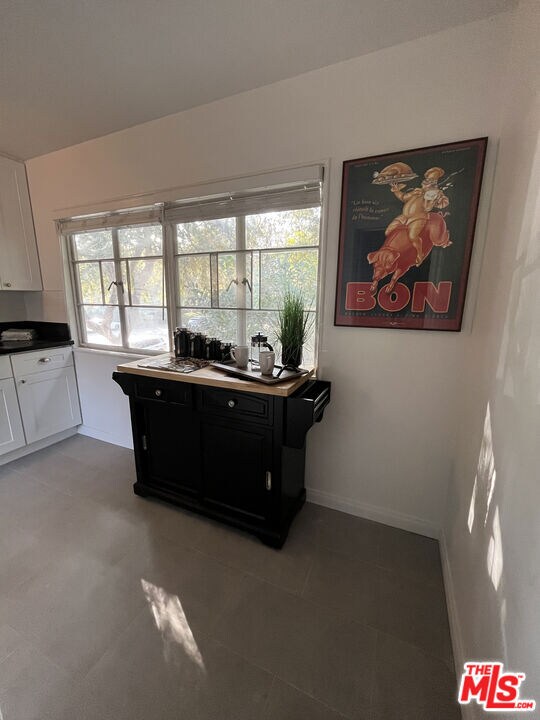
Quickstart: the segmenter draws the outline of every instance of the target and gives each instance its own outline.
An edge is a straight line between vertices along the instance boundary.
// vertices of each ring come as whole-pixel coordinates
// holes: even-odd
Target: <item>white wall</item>
[[[74,355],[83,420],[83,425],[79,430],[84,434],[109,442],[127,447],[133,447],[130,419],[129,406],[127,399],[120,387],[110,379],[118,363],[134,361],[137,356],[121,355],[75,348]]]
[[[522,696],[540,701],[540,263],[540,49],[540,7],[537,2],[525,2],[518,11],[503,103],[501,142],[474,332],[463,340],[464,374],[455,470],[450,485],[446,530],[446,566],[456,661],[460,665],[467,659],[503,659],[511,669],[525,671],[528,675]],[[469,707],[467,717],[484,717],[484,713]]]
[[[20,320],[26,320],[25,294],[21,292],[4,291],[0,291],[0,322]]]
[[[329,158],[331,163],[324,307],[320,361],[322,377],[333,381],[333,400],[323,422],[312,431],[309,440],[307,482],[315,499],[430,534],[436,533],[441,520],[447,484],[452,472],[458,395],[461,391],[460,367],[467,334],[333,327],[333,311],[338,240],[341,163],[346,159],[486,135],[498,139],[500,104],[498,80],[504,65],[509,15],[503,14],[229,98],[29,161],[27,165],[45,288],[41,305],[31,297],[29,317],[66,320],[60,254],[52,220],[77,206],[99,206],[100,202],[131,195],[275,169]],[[79,366],[85,422],[90,413],[96,425],[116,411],[121,400],[109,380],[109,368],[97,357],[95,381],[88,383],[89,360]],[[468,298],[469,317],[474,303],[473,291]],[[99,386],[100,404],[94,399]]]

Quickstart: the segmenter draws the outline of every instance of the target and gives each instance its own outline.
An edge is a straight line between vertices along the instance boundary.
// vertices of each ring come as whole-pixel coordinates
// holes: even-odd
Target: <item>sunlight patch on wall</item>
[[[484,527],[487,525],[489,512],[493,498],[496,482],[496,474],[495,461],[493,449],[493,441],[490,404],[488,402],[485,415],[483,435],[479,456],[473,491],[474,501],[478,493],[478,502],[485,502]],[[473,509],[471,523],[469,527],[469,532],[472,532],[472,525],[474,521],[474,516],[475,510]],[[469,509],[469,519],[471,519],[471,509]]]
[[[496,508],[493,521],[492,530],[492,535],[489,542],[487,557],[487,566],[490,577],[495,590],[498,590],[503,570],[503,558],[502,541],[500,524],[499,509]]]
[[[141,585],[153,616],[157,629],[161,632],[163,639],[165,656],[168,661],[171,656],[171,646],[176,645],[181,647],[187,655],[202,672],[206,672],[205,665],[178,596],[168,593],[163,589],[141,578]]]
[[[475,477],[470,503],[467,522],[468,526],[469,533],[472,533],[472,529],[474,524],[475,514],[475,509],[477,490],[477,478]]]

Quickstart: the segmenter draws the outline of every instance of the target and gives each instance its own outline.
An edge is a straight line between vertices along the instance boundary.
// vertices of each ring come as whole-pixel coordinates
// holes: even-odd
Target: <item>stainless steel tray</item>
[[[275,366],[273,375],[262,375],[259,369],[255,370],[249,368],[238,368],[233,360],[225,362],[213,362],[212,367],[217,368],[237,377],[269,385],[276,384],[300,377],[310,372],[307,370],[301,369],[294,371],[286,369],[282,371],[281,375],[277,377],[278,372],[281,370],[281,366]]]

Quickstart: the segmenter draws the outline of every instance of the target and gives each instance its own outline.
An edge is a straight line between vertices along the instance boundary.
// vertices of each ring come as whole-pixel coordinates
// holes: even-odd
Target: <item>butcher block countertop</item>
[[[286,397],[291,395],[313,375],[313,370],[300,377],[277,384],[269,385],[228,375],[225,371],[209,366],[190,373],[181,373],[151,368],[139,367],[140,360],[117,365],[117,371],[157,379],[218,387],[230,390]]]

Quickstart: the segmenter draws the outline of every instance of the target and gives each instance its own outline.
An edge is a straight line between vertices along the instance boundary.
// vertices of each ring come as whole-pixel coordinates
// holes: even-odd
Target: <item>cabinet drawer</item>
[[[0,356],[0,379],[11,378],[13,375],[11,366],[9,356],[5,355],[6,356]]]
[[[192,406],[192,389],[190,384],[180,382],[149,379],[141,379],[136,380],[135,389],[135,394],[138,399],[179,404],[187,406]]]
[[[205,412],[238,419],[247,419],[268,424],[272,422],[273,399],[269,396],[211,388],[201,388],[199,398],[199,409]]]
[[[68,367],[73,365],[73,355],[71,346],[66,347],[48,348],[41,351],[34,351],[26,353],[21,353],[11,356],[11,360],[13,369],[13,373],[16,378],[34,373]]]

